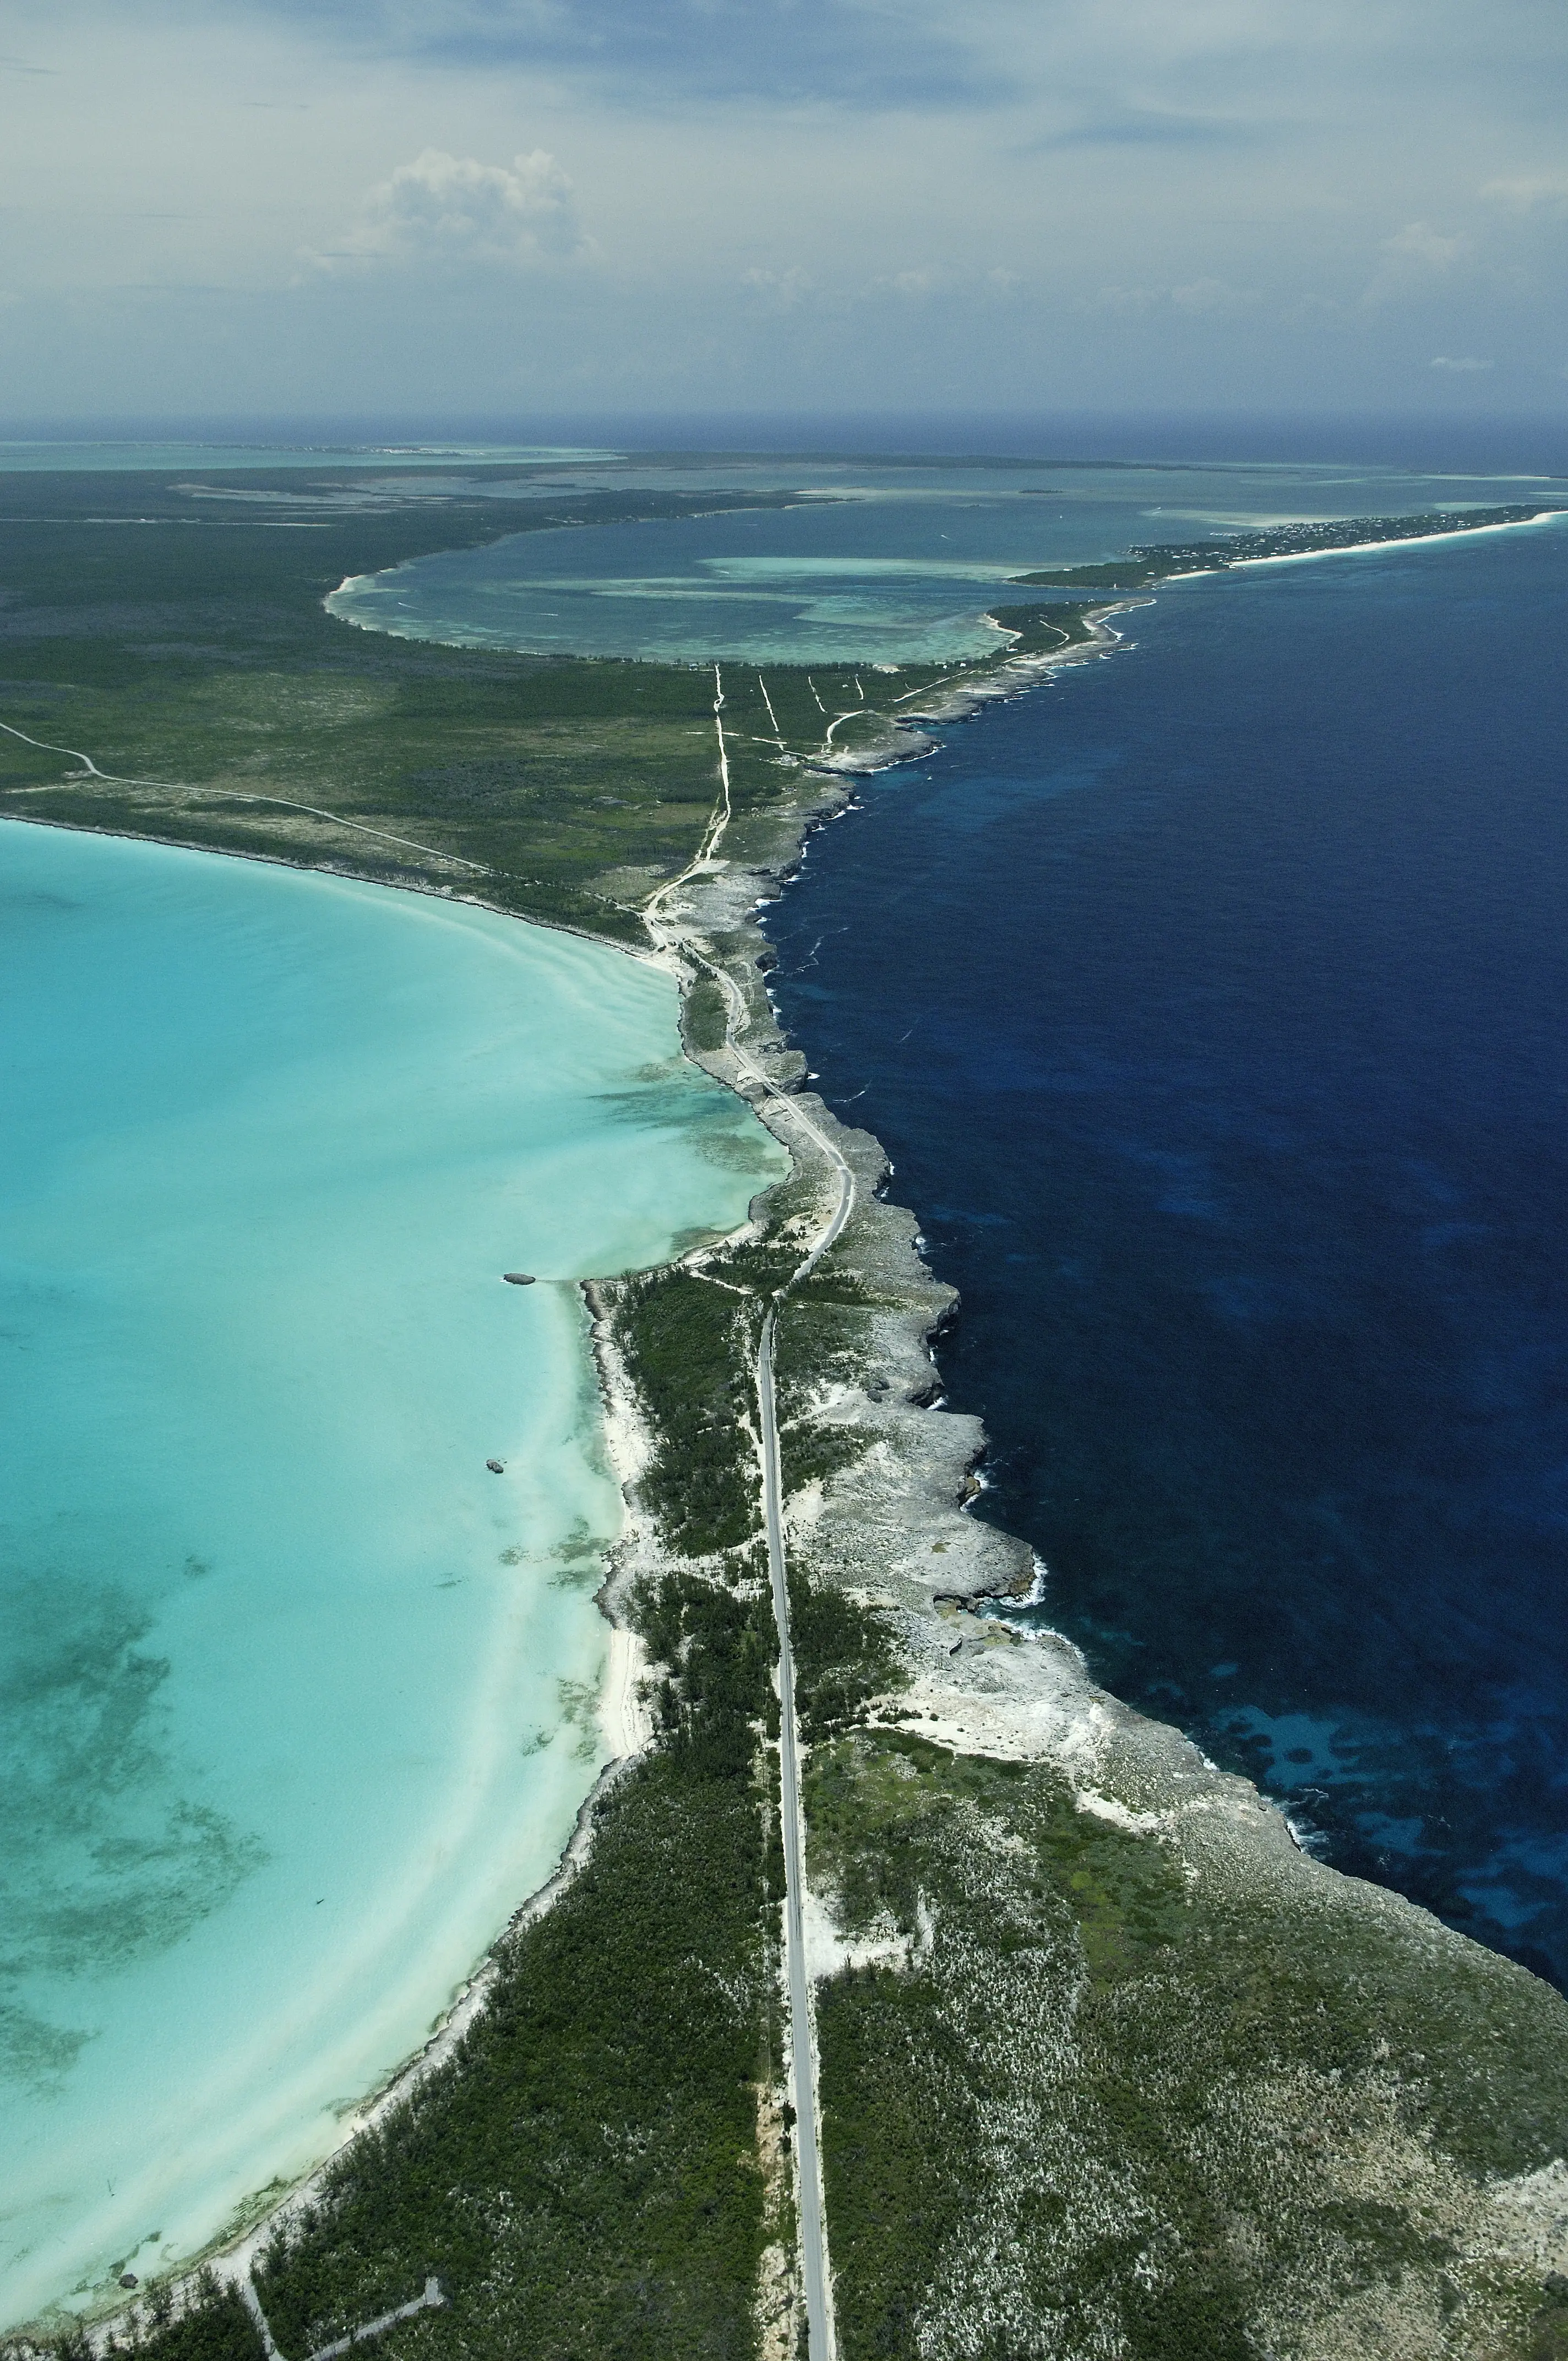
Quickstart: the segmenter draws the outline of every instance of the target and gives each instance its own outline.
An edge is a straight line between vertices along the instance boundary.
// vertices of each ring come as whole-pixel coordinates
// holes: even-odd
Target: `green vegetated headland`
[[[1354,1888],[1307,1909],[1288,1887],[1195,1877],[1179,1848],[1084,1809],[1057,1765],[967,1757],[903,1732],[877,1730],[817,1749],[807,1792],[813,1876],[836,1896],[847,1927],[884,1930],[905,1947],[895,1961],[851,1967],[824,1985],[818,2001],[828,2187],[844,2361],[895,2355],[1125,2356],[1146,2361],[1255,2361],[1256,2356],[1556,2354],[1568,2348],[1568,2293],[1505,2249],[1509,2220],[1486,2195],[1504,2177],[1535,2173],[1561,2154],[1568,2096],[1568,2049],[1558,1995],[1482,1953],[1432,1960],[1418,1931],[1359,1911]]]
[[[839,1939],[817,1988],[828,2227],[842,2361],[1351,2361],[1377,2355],[1568,2361],[1568,2007],[1546,1986],[1387,1897],[1286,1857],[1224,1850],[1215,1800],[1156,1810],[1132,1774],[1087,1795],[1062,1762],[957,1751],[914,1730],[908,1603],[839,1554],[835,1511],[889,1455],[862,1408],[886,1397],[882,1337],[930,1291],[870,1195],[811,1278],[787,1293],[817,1183],[801,1171],[761,1201],[750,1234],[595,1293],[602,1347],[632,1385],[648,1441],[619,1601],[648,1647],[652,1742],[595,1795],[587,1855],[553,1905],[501,1940],[488,2003],[448,2057],[344,2151],[261,2255],[255,2283],[284,2361],[308,2357],[439,2279],[444,2303],[397,2323],[373,2348],[391,2361],[790,2361],[802,2348],[781,1993],[776,1646],[762,1532],[753,1373],[761,1321],[778,1300],[777,1385],[786,1496],[821,1511],[790,1576],[813,1887]],[[677,668],[515,658],[378,641],[330,621],[319,599],[343,575],[499,529],[494,496],[366,492],[340,510],[317,475],[206,485],[199,509],[172,481],[36,478],[6,484],[0,719],[162,788],[65,778],[59,759],[0,739],[0,810],[279,857],[452,891],[632,941],[645,898],[696,851],[717,786],[710,678]],[[829,714],[870,701],[869,681],[784,670],[725,680],[737,860],[786,819]],[[234,2291],[214,2280],[144,2290],[112,2335],[153,2361],[262,2361],[259,2330]],[[429,855],[356,843],[337,823],[219,798],[283,795],[433,846]],[[727,999],[708,965],[685,1004],[691,1046],[721,1048]],[[1030,610],[1036,645],[1087,630],[1081,606]],[[755,944],[741,929],[709,950],[740,978]],[[908,673],[882,690],[907,711],[928,682]]]

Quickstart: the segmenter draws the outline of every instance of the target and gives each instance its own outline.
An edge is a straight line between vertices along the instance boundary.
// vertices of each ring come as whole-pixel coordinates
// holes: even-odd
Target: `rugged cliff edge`
[[[1389,1893],[1341,1875],[1298,1849],[1279,1811],[1170,1729],[1139,1717],[1098,1687],[1073,1647],[975,1610],[1031,1587],[1029,1553],[967,1511],[984,1439],[977,1422],[940,1407],[928,1342],[955,1305],[918,1257],[915,1215],[887,1197],[882,1149],[812,1100],[810,1114],[858,1172],[857,1211],[803,1300],[784,1311],[778,1350],[791,1569],[812,1757],[807,1789],[828,2208],[843,2354],[1547,2355],[1568,2349],[1568,2008],[1554,1991]],[[668,910],[694,952],[693,1055],[747,1095],[795,1156],[795,1177],[754,1206],[753,1235],[689,1259],[698,1287],[766,1291],[765,1257],[831,1177],[790,1110],[805,1062],[778,1032],[764,986],[771,953],[754,915],[795,857],[795,831],[836,808],[828,795],[733,844],[730,865],[690,877]],[[627,1612],[674,1559],[646,1478],[661,1442],[623,1348],[646,1282],[598,1297],[601,1368],[622,1433],[641,1424],[641,1456],[622,1468],[632,1516],[610,1595]],[[745,1005],[735,1044],[775,1085],[759,1092],[728,1043],[701,1047],[703,967]],[[755,1597],[761,1581],[744,1532],[685,1557],[690,1575]]]

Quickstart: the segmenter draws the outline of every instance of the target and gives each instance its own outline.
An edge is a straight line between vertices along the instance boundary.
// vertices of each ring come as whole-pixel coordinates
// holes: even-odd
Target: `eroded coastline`
[[[1053,2266],[1074,2278],[1104,2236],[1140,2238],[1151,2290],[1193,2277],[1188,2245],[1207,2209],[1241,2211],[1260,2238],[1254,2259],[1199,2271],[1201,2314],[1285,2350],[1325,2353],[1387,2334],[1423,2352],[1514,2348],[1568,2257],[1568,2178],[1559,2154],[1568,2030],[1559,1995],[1387,1892],[1343,1877],[1299,1851],[1282,1814],[1245,1780],[1216,1772],[1179,1732],[1131,1712],[1096,1685],[1075,1650],[1048,1632],[1030,1638],[972,1611],[989,1598],[1026,1594],[1036,1571],[1023,1546],[963,1512],[984,1438],[978,1423],[935,1406],[928,1339],[954,1306],[917,1257],[914,1216],[886,1199],[881,1146],[810,1102],[810,1115],[861,1173],[857,1217],[833,1260],[846,1301],[820,1308],[832,1341],[803,1340],[792,1396],[804,1464],[792,1498],[790,1547],[806,1586],[838,1595],[894,1633],[900,1681],[817,1724],[813,1849],[828,2136],[828,2219],[849,2235],[836,2250],[848,2350],[872,2349],[877,2306],[850,2292],[897,2267],[861,2185],[876,2160],[863,2126],[893,2096],[866,2056],[868,1973],[925,1982],[927,2037],[948,2041],[984,2020],[970,2052],[974,2103],[1021,2105],[1030,2131],[979,2136],[959,2172],[950,2245],[927,2256],[923,2297],[934,2350],[957,2349],[981,2319],[1062,2334],[1060,2299],[1039,2294],[1039,2203],[1068,2203]],[[1116,1853],[1112,1960],[1083,1924],[1090,1994],[1102,1981],[1146,2095],[1140,2130],[1112,2135],[1094,2161],[1079,2145],[1105,2071],[1101,2028],[1047,2006],[1029,1978],[999,1991],[981,1924],[1043,1960],[1049,1949],[1027,1879],[1003,1903],[970,1884],[963,1857],[939,1843],[926,1862],[971,1942],[938,1974],[941,1918],[929,1889],[886,1869],[886,1776],[908,1777],[938,1778],[992,1870],[1022,1839],[1084,1861]],[[785,1104],[802,1062],[778,1032],[762,978],[771,953],[753,918],[795,857],[787,840],[766,858],[685,889],[690,936],[746,996],[745,1059],[775,1079],[759,1109],[818,1189],[829,1179]],[[626,1602],[669,1561],[646,1515],[629,1534],[614,1592]],[[1135,1922],[1177,1895],[1197,1939],[1178,1955]],[[1086,2301],[1060,2349],[1090,2351],[1112,2329],[1115,2307]],[[1149,2180],[1152,2212],[1106,2206],[1100,2173]],[[1170,2217],[1155,2196],[1172,2145],[1190,2182]],[[1211,2114],[1219,2092],[1234,2152],[1223,2155],[1186,2113]],[[634,1419],[621,1357],[604,1357],[607,1387]],[[729,1047],[703,1053],[709,1069],[747,1087]],[[1021,1817],[1007,1776],[998,1764],[1039,1783]],[[1065,2147],[1050,2129],[1065,2103],[1079,2127]],[[1250,2036],[1246,1986],[1268,1997]],[[1145,1941],[1145,1977],[1122,1981]]]

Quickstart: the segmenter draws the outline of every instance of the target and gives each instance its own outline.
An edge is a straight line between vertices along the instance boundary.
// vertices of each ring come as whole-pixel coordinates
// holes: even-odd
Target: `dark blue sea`
[[[1568,1987],[1568,524],[1182,582],[1127,620],[1130,647],[944,733],[935,757],[864,783],[861,808],[821,835],[771,919],[780,1008],[835,1107],[877,1132],[962,1313],[940,1356],[953,1405],[981,1414],[992,1441],[982,1511],[1032,1543],[1048,1571],[1038,1618],[1074,1638],[1108,1686],[1262,1782],[1324,1859],[1392,1885]]]

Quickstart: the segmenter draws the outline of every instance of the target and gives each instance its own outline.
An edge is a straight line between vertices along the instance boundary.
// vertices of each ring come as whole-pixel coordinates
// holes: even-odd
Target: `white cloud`
[[[1446,271],[1453,264],[1471,250],[1472,241],[1463,236],[1448,236],[1441,235],[1423,220],[1411,223],[1382,242],[1382,252],[1395,265],[1408,269]]]
[[[510,170],[427,147],[412,162],[400,167],[364,198],[356,225],[335,253],[316,258],[327,264],[389,259],[516,267],[581,257],[592,247],[583,229],[572,183],[550,154],[541,149],[516,156]]]
[[[745,272],[742,282],[761,295],[770,299],[773,307],[782,310],[792,309],[813,291],[814,282],[810,275],[798,266],[792,266],[779,273],[753,268]]]
[[[1501,204],[1515,212],[1528,214],[1539,211],[1568,212],[1568,172],[1554,172],[1495,180],[1484,185],[1480,192],[1483,198]]]
[[[1371,309],[1389,301],[1414,296],[1449,274],[1474,251],[1474,241],[1463,235],[1448,236],[1438,232],[1427,220],[1415,220],[1381,242],[1379,265],[1362,294],[1363,305]]]
[[[1140,315],[1171,307],[1190,316],[1226,316],[1250,306],[1257,300],[1250,291],[1237,289],[1229,282],[1212,276],[1167,289],[1111,285],[1101,288],[1086,303],[1086,309],[1126,315]]]
[[[1468,374],[1490,370],[1495,365],[1491,359],[1469,356],[1455,357],[1439,356],[1433,358],[1430,365],[1436,371],[1458,374]]]
[[[1145,288],[1116,285],[1108,285],[1101,288],[1088,302],[1086,308],[1121,314],[1140,314],[1147,311],[1159,300],[1154,291]]]
[[[1233,313],[1251,300],[1244,292],[1216,278],[1203,278],[1186,285],[1173,287],[1169,298],[1178,310],[1195,314]]]
[[[1475,0],[1166,1],[994,0],[967,11],[928,0],[674,0],[635,11],[627,0],[12,0],[0,48],[47,72],[11,79],[0,188],[13,229],[0,274],[27,310],[2,313],[9,412],[75,414],[114,395],[130,411],[365,410],[367,386],[405,415],[499,414],[525,384],[544,406],[761,408],[912,406],[1202,408],[1215,398],[1260,410],[1464,406],[1485,394],[1481,377],[1431,369],[1431,357],[1498,356],[1492,376],[1564,389],[1568,282],[1554,245],[1568,225],[1568,141],[1556,136],[1547,95],[1568,70],[1568,7],[1554,0],[1477,9]],[[941,34],[974,51],[958,76]],[[584,257],[587,225],[610,268]],[[1218,288],[1251,291],[1227,311]]]

